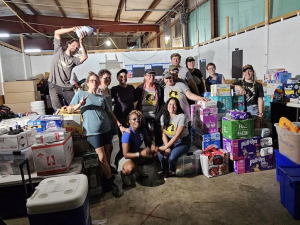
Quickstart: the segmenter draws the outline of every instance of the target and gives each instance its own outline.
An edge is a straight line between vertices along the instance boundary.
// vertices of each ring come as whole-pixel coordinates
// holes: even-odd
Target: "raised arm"
[[[61,39],[61,35],[71,32],[75,32],[77,28],[81,28],[79,27],[73,27],[71,28],[64,28],[56,30],[55,29],[54,37],[57,39]]]

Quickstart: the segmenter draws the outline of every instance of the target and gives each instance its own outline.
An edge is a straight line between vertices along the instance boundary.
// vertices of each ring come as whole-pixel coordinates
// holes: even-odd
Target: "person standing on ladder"
[[[56,30],[54,34],[54,41],[53,39],[54,47],[54,53],[50,69],[49,86],[49,90],[52,106],[55,111],[61,108],[62,106],[58,95],[62,96],[66,102],[67,105],[69,105],[75,93],[74,92],[71,84],[70,83],[71,73],[73,68],[83,63],[88,57],[87,52],[83,44],[83,39],[87,36],[87,32],[82,32],[79,40],[73,39],[67,42],[63,50],[61,40],[61,35],[71,32],[75,32],[76,30],[81,28],[79,27],[74,27],[72,28],[68,28]],[[73,56],[78,52],[79,48],[81,49],[82,55],[78,57]]]

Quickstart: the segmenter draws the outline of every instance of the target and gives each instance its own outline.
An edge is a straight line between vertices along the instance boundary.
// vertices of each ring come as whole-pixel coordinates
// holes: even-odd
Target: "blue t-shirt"
[[[122,138],[122,143],[129,143],[130,145],[130,147],[129,152],[134,153],[139,152],[140,150],[140,148],[144,141],[147,136],[147,132],[145,128],[142,130],[133,131],[133,130],[130,126],[129,128],[131,132],[132,133],[125,132],[123,133]]]
[[[222,74],[220,74],[216,73],[216,80],[213,80],[209,75],[207,79],[206,77],[206,84],[212,85],[215,84],[222,84]]]
[[[71,105],[77,105],[83,97],[84,94],[85,98],[88,94],[88,98],[86,99],[86,103],[85,105],[80,107],[81,112],[83,112],[83,126],[86,132],[86,136],[95,135],[105,133],[111,130],[110,122],[109,118],[108,113],[110,109],[108,104],[106,100],[103,96],[90,93],[86,91],[77,91],[74,96],[70,104]]]

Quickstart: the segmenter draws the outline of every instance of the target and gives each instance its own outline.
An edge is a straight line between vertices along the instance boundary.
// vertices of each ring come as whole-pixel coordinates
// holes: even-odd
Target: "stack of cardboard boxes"
[[[41,100],[41,96],[39,91],[37,91],[37,87],[36,82],[35,80],[27,80],[25,81],[21,81],[5,82],[3,83],[4,87],[4,91],[5,105],[9,107],[14,113],[18,113],[31,111],[31,107],[30,102],[37,101]]]

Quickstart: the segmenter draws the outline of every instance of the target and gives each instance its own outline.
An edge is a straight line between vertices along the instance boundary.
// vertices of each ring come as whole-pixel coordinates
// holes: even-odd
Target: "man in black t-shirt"
[[[200,70],[196,68],[195,67],[195,59],[192,57],[188,57],[186,60],[186,66],[189,70],[191,74],[193,77],[193,79],[197,86],[199,93],[200,96],[202,96],[205,91],[205,88],[203,76]],[[193,90],[191,89],[190,89],[191,91]]]

